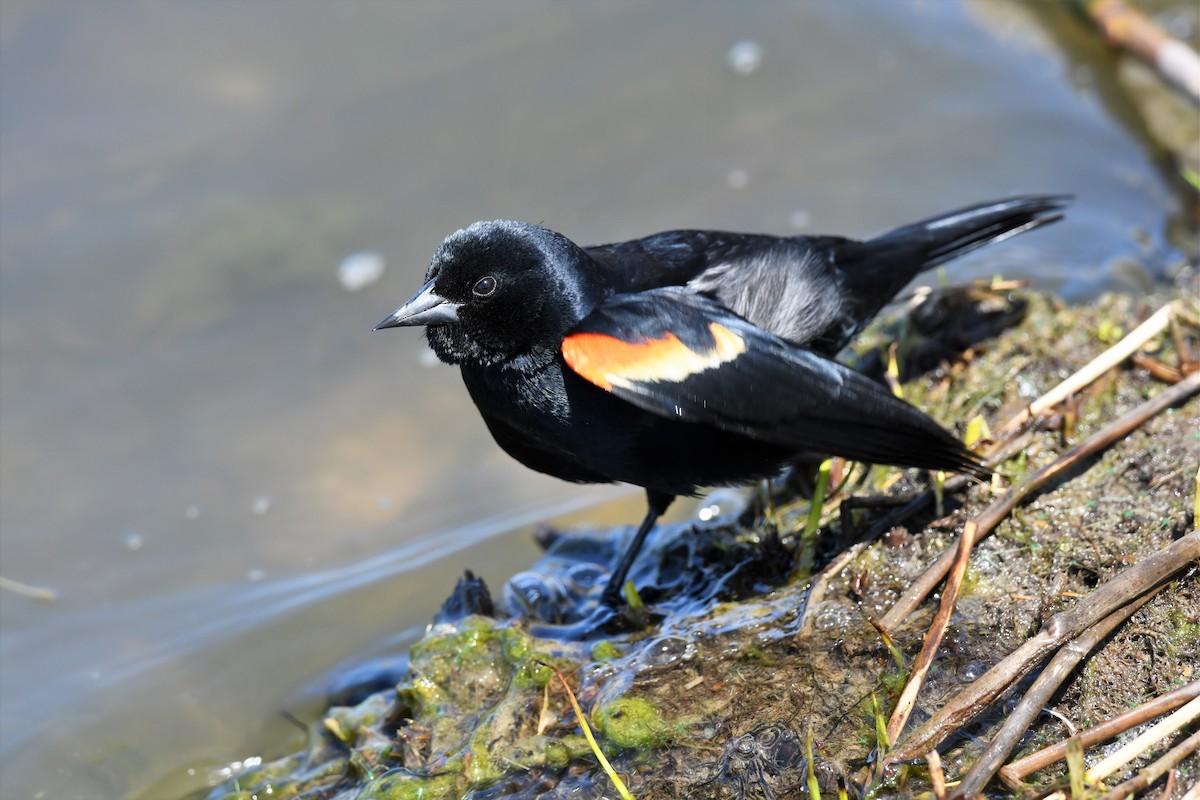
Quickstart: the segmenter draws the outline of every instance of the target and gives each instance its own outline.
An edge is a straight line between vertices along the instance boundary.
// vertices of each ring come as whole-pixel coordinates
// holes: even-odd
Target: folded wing
[[[975,456],[934,421],[875,382],[842,365],[761,330],[711,300],[680,289],[666,288],[631,295],[616,295],[585,318],[561,345],[566,364],[584,379],[634,405],[661,416],[710,425],[804,453],[838,455],[859,461],[987,474]]]

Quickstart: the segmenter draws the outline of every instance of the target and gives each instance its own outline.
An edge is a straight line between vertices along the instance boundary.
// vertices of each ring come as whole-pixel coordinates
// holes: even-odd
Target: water
[[[1069,221],[952,265],[953,280],[1001,272],[1083,297],[1102,288],[1138,289],[1170,260],[1161,238],[1176,201],[1113,103],[1104,52],[1058,46],[1081,35],[1007,2],[707,3],[288,3],[9,2],[0,7],[0,568],[5,577],[58,592],[54,603],[0,591],[0,797],[177,797],[232,761],[298,748],[300,735],[279,712],[312,709],[336,669],[403,649],[421,630],[464,567],[483,574],[495,589],[535,558],[530,526],[547,519],[574,524],[627,524],[643,514],[640,498],[620,488],[568,486],[515,465],[489,441],[454,370],[431,366],[415,333],[369,329],[411,294],[440,239],[471,220],[503,216],[542,222],[588,244],[679,226],[865,235],[967,203],[1023,192],[1075,192]],[[339,264],[362,252],[378,254],[383,276],[351,293],[339,281]]]

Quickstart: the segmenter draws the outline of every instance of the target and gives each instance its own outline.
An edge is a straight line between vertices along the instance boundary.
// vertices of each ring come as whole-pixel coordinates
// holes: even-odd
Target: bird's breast
[[[554,367],[535,369],[513,369],[496,366],[482,367],[462,365],[462,375],[468,392],[494,435],[502,428],[526,440],[528,446],[547,451],[568,451],[572,440],[573,415],[562,370]],[[527,460],[514,450],[511,438],[496,436],[498,443],[521,461]]]

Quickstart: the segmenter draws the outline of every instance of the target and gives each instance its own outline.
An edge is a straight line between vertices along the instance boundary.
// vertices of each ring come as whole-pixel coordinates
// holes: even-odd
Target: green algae
[[[388,772],[370,781],[357,796],[357,800],[452,800],[461,796],[456,775],[444,774],[431,777],[422,777],[402,769],[397,769]]]
[[[608,742],[621,749],[653,749],[661,745],[666,739],[661,711],[646,699],[637,697],[620,697],[593,712],[593,719],[596,727]]]
[[[609,640],[600,640],[594,644],[591,650],[591,658],[598,662],[610,661],[620,657],[621,653],[614,643]]]

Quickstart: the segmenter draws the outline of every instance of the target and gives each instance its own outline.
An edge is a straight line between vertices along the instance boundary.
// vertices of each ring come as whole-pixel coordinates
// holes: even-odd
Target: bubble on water
[[[384,258],[379,253],[368,251],[361,251],[353,254],[345,258],[338,267],[338,278],[343,288],[349,291],[357,291],[379,280],[383,275],[385,267]]]
[[[836,605],[830,604],[818,612],[814,620],[815,627],[822,631],[829,631],[846,630],[857,623],[860,617],[856,617],[854,611]]]
[[[142,533],[130,532],[124,538],[124,544],[127,549],[133,553],[139,550],[145,545],[145,537]]]
[[[734,72],[740,75],[749,75],[757,71],[761,66],[763,55],[762,47],[756,42],[748,40],[736,42],[729,50],[727,56],[727,63]]]
[[[270,497],[266,495],[260,495],[253,500],[252,507],[253,512],[258,515],[264,515],[271,509],[272,501]]]
[[[979,661],[970,661],[970,662],[960,665],[958,669],[958,676],[964,682],[973,682],[983,675],[987,670],[987,665]]]
[[[696,646],[688,639],[680,636],[666,635],[651,641],[644,646],[638,657],[639,662],[646,666],[668,666],[678,662],[692,659],[696,654]]]

